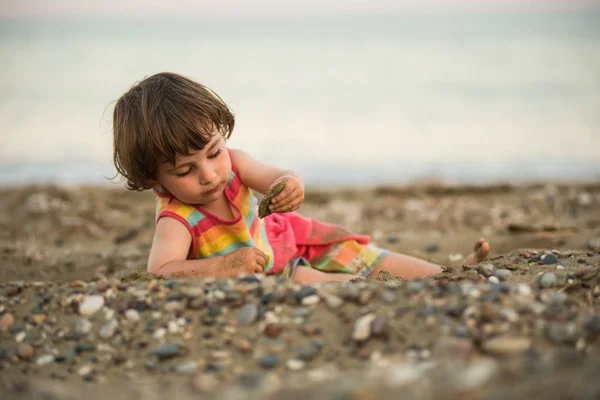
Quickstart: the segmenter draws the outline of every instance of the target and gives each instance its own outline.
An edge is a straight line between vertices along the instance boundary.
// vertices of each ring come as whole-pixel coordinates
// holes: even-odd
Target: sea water
[[[567,180],[600,180],[600,12],[482,12],[280,18],[119,18],[5,19],[0,24],[0,186],[35,182],[109,184],[107,178],[113,176],[111,131],[112,103],[136,81],[163,70],[177,72],[197,80],[216,90],[235,112],[237,123],[229,146],[245,149],[259,160],[283,168],[296,169],[313,185],[362,185],[395,184],[434,178],[456,183],[489,183],[498,181]]]

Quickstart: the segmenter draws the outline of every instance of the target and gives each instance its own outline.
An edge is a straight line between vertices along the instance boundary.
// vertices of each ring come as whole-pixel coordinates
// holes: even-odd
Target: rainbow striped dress
[[[263,219],[258,219],[258,202],[252,191],[242,183],[236,168],[232,161],[232,171],[224,192],[232,207],[237,210],[238,217],[232,220],[224,220],[210,213],[199,206],[183,203],[168,193],[153,189],[157,199],[156,210],[156,221],[164,217],[174,218],[186,226],[192,237],[192,242],[187,259],[204,259],[228,254],[242,247],[256,247],[263,251],[269,260],[264,271],[270,274],[278,274],[285,270],[291,275],[295,266],[302,264],[326,272],[352,273],[366,276],[373,270],[386,252],[369,244],[370,237],[352,233],[338,226],[324,223],[294,213],[272,214]]]

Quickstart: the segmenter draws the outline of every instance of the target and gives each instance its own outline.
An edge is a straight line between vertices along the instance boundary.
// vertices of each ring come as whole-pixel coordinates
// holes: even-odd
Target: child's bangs
[[[203,126],[199,124],[194,127],[175,124],[167,127],[163,133],[159,135],[160,139],[155,148],[159,150],[160,154],[157,158],[174,166],[178,155],[189,156],[191,152],[202,150],[207,145],[217,132],[211,126]]]

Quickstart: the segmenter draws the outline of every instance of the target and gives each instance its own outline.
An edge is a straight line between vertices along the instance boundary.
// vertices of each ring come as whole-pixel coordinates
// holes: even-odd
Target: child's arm
[[[263,195],[267,193],[271,187],[282,181],[286,182],[285,188],[276,196],[272,200],[272,204],[270,208],[272,212],[288,212],[297,210],[300,206],[304,198],[304,183],[300,175],[294,171],[290,170],[284,170],[263,164],[244,151],[231,149],[231,156],[237,168],[240,178],[245,185]]]
[[[262,273],[267,261],[265,254],[261,250],[249,247],[240,248],[226,255],[199,260],[186,260],[192,240],[191,234],[182,223],[173,218],[166,217],[158,220],[147,266],[148,272],[174,278],[188,277],[192,278],[214,276],[236,276],[242,274]]]

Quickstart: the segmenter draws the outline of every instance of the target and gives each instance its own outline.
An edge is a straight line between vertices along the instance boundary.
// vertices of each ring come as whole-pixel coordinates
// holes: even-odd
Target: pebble
[[[77,374],[82,377],[86,376],[92,373],[93,369],[92,366],[88,365],[84,365],[77,370]]]
[[[15,320],[14,316],[10,313],[7,313],[0,317],[0,331],[4,331],[7,330],[14,324]]]
[[[93,325],[90,321],[84,318],[80,318],[76,321],[75,330],[76,332],[83,335],[88,334],[91,330]]]
[[[242,352],[248,352],[253,349],[252,348],[252,344],[248,339],[244,338],[239,338],[234,344],[235,347]]]
[[[267,369],[271,369],[275,368],[279,365],[280,361],[279,357],[275,355],[265,355],[259,359],[259,363],[263,368]]]
[[[384,337],[387,333],[388,323],[387,318],[380,316],[378,316],[372,320],[371,325],[370,323],[371,335],[374,337]]]
[[[539,282],[540,287],[543,288],[551,288],[555,286],[557,282],[557,280],[556,275],[552,272],[547,272],[542,275],[542,276]]]
[[[319,303],[320,299],[318,295],[311,295],[303,298],[301,302],[304,305],[310,306],[315,305]]]
[[[112,338],[115,333],[117,328],[118,328],[118,323],[116,319],[113,319],[109,321],[100,329],[99,334],[102,338],[107,339]]]
[[[425,247],[425,251],[428,253],[434,253],[440,250],[440,247],[438,243],[436,242],[431,242]]]
[[[381,292],[380,297],[381,301],[388,304],[395,302],[396,298],[395,294],[392,292],[388,290],[385,290]]]
[[[320,348],[316,346],[312,345],[308,345],[306,346],[302,346],[298,351],[296,355],[296,358],[303,361],[309,361],[313,360],[317,357],[320,352]]]
[[[26,343],[20,343],[17,348],[17,352],[20,359],[25,360],[29,360],[33,357],[34,351],[33,347],[30,344]]]
[[[27,336],[27,334],[25,331],[21,331],[15,335],[15,341],[18,343],[20,343],[24,341]]]
[[[238,318],[238,323],[246,325],[251,324],[257,320],[258,314],[258,308],[257,304],[251,303],[247,303],[240,310]]]
[[[51,354],[44,354],[46,355],[39,356],[36,360],[36,365],[41,366],[43,366],[54,362],[55,360],[55,356]]]
[[[305,367],[305,362],[301,360],[297,359],[289,359],[286,363],[286,367],[290,370],[292,371],[296,371],[300,370]]]
[[[316,295],[317,293],[315,288],[311,286],[303,286],[297,291],[293,294],[293,297],[299,302],[301,302],[304,298],[309,296]]]
[[[140,316],[137,310],[133,309],[128,309],[125,313],[125,318],[131,322],[135,322],[133,323],[139,322],[140,318]]]
[[[451,253],[453,254],[449,254],[448,258],[450,262],[456,262],[464,259],[464,257],[462,254],[458,253]]]
[[[354,328],[352,334],[352,339],[359,342],[365,341],[370,338],[371,332],[371,325],[372,321],[376,318],[374,314],[368,314],[359,318],[355,323]]]
[[[600,248],[600,240],[590,240],[588,241],[587,241],[586,245],[589,250],[594,250]]]
[[[507,269],[500,269],[496,271],[494,275],[501,281],[506,281],[511,274],[511,271]]]
[[[500,283],[500,281],[498,277],[494,276],[490,276],[488,279],[491,283],[498,284]]]
[[[150,355],[158,357],[159,360],[164,360],[172,358],[181,355],[181,346],[177,344],[169,344],[160,346],[153,349],[150,353]]]
[[[278,337],[281,333],[283,329],[281,325],[277,323],[270,323],[265,326],[263,333],[266,336],[270,338],[274,338]]]
[[[497,337],[484,341],[481,347],[485,352],[500,356],[518,354],[522,353],[530,347],[531,343],[530,339],[522,337],[506,336]]]
[[[153,338],[157,339],[161,339],[162,338],[166,335],[167,331],[164,327],[161,327],[154,331],[153,336]]]
[[[330,295],[325,297],[325,302],[330,309],[336,309],[340,307],[343,303],[343,300],[339,297],[334,295]]]
[[[103,296],[97,295],[91,295],[87,296],[79,306],[79,313],[83,315],[88,316],[92,315],[102,308],[105,302]]]
[[[595,337],[600,336],[600,316],[596,315],[597,316],[592,316],[587,318],[584,323],[584,327],[590,336]]]
[[[481,265],[478,269],[478,272],[482,275],[486,277],[488,277],[494,274],[494,269],[495,269],[493,264],[483,264],[485,265]]]
[[[199,365],[197,361],[196,361],[190,360],[192,361],[186,361],[181,363],[174,366],[173,367],[173,371],[177,373],[187,374],[191,374],[193,373],[198,369]]]
[[[543,264],[548,265],[550,265],[558,263],[558,259],[555,254],[550,253],[545,255],[542,258]]]

